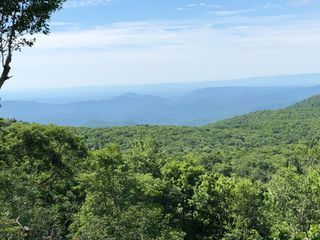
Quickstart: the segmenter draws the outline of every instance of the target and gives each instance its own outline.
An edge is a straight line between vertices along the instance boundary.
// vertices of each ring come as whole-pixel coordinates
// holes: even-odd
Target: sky
[[[320,54],[320,0],[68,0],[61,11],[54,14],[51,21],[51,34],[47,36],[38,35],[36,45],[19,53],[15,53],[12,66],[12,78],[4,86],[8,89],[53,88],[144,84],[178,82],[191,82],[228,79],[281,74],[314,73],[320,72],[319,58]]]

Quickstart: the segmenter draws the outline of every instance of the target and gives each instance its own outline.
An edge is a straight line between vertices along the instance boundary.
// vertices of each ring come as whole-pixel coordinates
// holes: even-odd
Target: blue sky
[[[287,15],[292,14],[301,16],[305,14],[318,14],[320,9],[320,2],[316,0],[248,0],[156,0],[70,0],[66,5],[66,9],[55,16],[55,21],[79,23],[85,26],[93,26],[108,24],[113,22],[132,21],[165,20],[202,20],[210,21],[225,16],[237,15],[248,16],[270,16]]]
[[[139,84],[167,82],[186,82],[237,78],[266,75],[320,72],[319,58],[320,54],[320,0],[177,0],[68,0],[61,11],[54,15],[51,23],[52,33],[48,36],[39,36],[36,46],[30,49],[25,49],[15,56],[12,73],[14,77],[7,84],[6,88],[52,88],[86,86]]]

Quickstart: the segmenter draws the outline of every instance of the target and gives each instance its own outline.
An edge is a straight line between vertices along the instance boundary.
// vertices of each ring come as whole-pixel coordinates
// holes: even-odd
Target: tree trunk
[[[12,58],[11,54],[9,54],[6,59],[0,79],[0,90],[7,79],[8,80],[10,78],[9,74],[11,69],[10,65]]]

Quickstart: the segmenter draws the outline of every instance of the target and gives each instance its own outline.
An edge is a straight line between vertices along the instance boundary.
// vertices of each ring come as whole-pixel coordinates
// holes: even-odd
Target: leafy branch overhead
[[[47,34],[50,32],[49,25],[50,20],[53,13],[61,8],[65,0],[5,0],[0,2],[0,48],[2,71],[0,78],[0,90],[6,80],[10,78],[9,74],[11,69],[12,56],[14,51],[20,51],[24,47],[32,47],[36,40],[33,34]]]

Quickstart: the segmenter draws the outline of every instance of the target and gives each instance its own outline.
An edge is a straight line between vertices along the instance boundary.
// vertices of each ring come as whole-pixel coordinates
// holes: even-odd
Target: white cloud
[[[65,7],[68,8],[86,7],[91,6],[95,6],[106,5],[110,3],[116,1],[114,0],[69,0],[65,3]]]
[[[122,48],[126,49],[136,47],[140,48],[141,47],[147,48],[148,47],[163,45],[181,45],[185,41],[182,41],[181,36],[190,34],[192,30],[197,30],[199,26],[184,22],[179,22],[175,23],[169,22],[123,22],[104,27],[98,27],[94,29],[70,32],[57,32],[50,35],[49,37],[41,35],[37,36],[38,40],[37,45],[38,48],[50,49],[54,48],[67,49],[105,49],[103,50]]]
[[[243,10],[225,10],[213,11],[209,11],[208,14],[213,14],[217,16],[221,16],[223,17],[227,16],[242,15],[246,13],[252,12],[254,10],[250,9],[245,9]]]
[[[191,4],[187,4],[186,6],[190,8],[193,7],[197,6],[197,4],[193,4],[195,3]]]
[[[49,36],[39,36],[36,47],[24,51],[15,58],[13,69],[14,80],[8,81],[7,88],[39,87],[60,87],[86,85],[108,85],[187,81],[215,80],[260,75],[267,75],[287,73],[314,72],[320,72],[318,57],[320,53],[320,20],[296,21],[286,21],[282,24],[278,24],[278,19],[264,18],[250,19],[262,25],[246,24],[245,18],[242,22],[235,18],[232,26],[225,28],[214,28],[214,23],[174,22],[128,22],[87,30],[68,32],[53,33]]]
[[[184,5],[186,6],[179,7],[176,9],[180,11],[185,10],[190,10],[195,8],[199,8],[214,9],[221,9],[225,6],[221,5],[214,4],[214,5],[203,2],[199,2],[195,3],[191,3]]]
[[[70,26],[74,26],[74,24],[69,22],[53,22],[49,24],[54,27],[63,27]]]

